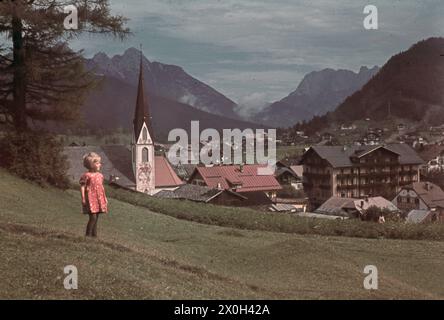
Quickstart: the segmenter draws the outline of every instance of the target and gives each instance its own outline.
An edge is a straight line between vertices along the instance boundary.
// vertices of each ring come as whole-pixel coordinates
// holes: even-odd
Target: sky
[[[127,25],[134,34],[124,42],[109,37],[85,36],[72,43],[75,49],[84,49],[88,58],[101,51],[109,55],[122,54],[127,48],[143,46],[144,55],[151,61],[179,65],[189,74],[206,83],[236,102],[246,107],[252,108],[281,99],[296,89],[299,83],[307,73],[325,68],[348,69],[357,72],[361,66],[382,66],[392,55],[406,50],[417,41],[434,36],[442,36],[444,32],[444,0],[438,0],[261,0],[110,0],[112,13],[121,14],[130,19]],[[363,12],[366,5],[375,5],[378,10],[378,30],[365,30],[363,23],[366,16]]]

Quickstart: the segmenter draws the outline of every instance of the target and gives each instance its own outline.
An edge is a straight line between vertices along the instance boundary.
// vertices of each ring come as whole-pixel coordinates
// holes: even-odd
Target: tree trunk
[[[19,17],[15,16],[12,19],[12,30],[13,52],[13,97],[14,119],[14,124],[17,130],[26,130],[27,126],[26,111],[26,79],[25,56],[22,21]]]

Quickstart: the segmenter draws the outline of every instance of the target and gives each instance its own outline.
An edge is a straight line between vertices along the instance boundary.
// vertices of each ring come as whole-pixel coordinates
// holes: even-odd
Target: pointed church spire
[[[153,134],[151,126],[151,120],[149,108],[144,92],[144,88],[143,65],[143,54],[141,49],[140,52],[140,65],[138,87],[136,106],[135,112],[134,123],[133,121],[135,138],[136,140],[139,136],[144,123],[146,123],[151,138],[153,138]]]

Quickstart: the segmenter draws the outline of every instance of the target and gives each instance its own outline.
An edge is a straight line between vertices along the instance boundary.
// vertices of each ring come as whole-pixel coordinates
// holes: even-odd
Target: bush
[[[401,212],[395,211],[393,212],[386,208],[382,209],[379,208],[375,206],[370,206],[367,210],[366,209],[361,217],[361,219],[365,221],[378,222],[379,218],[379,217],[383,216],[384,217],[386,222],[402,222],[405,220],[400,213]]]
[[[358,219],[338,220],[332,220],[307,218],[285,213],[269,212],[262,212],[249,208],[229,207],[193,202],[186,200],[156,198],[142,193],[127,190],[107,185],[106,190],[108,197],[147,208],[151,211],[194,222],[231,228],[301,234],[312,234],[328,236],[340,236],[366,238],[379,238],[429,240],[444,241],[444,224],[409,224],[401,222],[389,221],[384,224],[362,221]]]
[[[9,171],[21,177],[35,182],[42,186],[47,185],[52,185],[64,189],[69,188],[69,181],[66,175],[69,166],[67,162],[66,156],[62,155],[63,148],[62,144],[51,134],[43,132],[8,132],[5,136],[0,139],[0,148],[1,152],[0,161],[0,165]]]

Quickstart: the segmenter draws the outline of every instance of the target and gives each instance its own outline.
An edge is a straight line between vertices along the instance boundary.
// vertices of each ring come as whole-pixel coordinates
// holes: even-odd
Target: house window
[[[142,151],[142,162],[149,162],[149,153],[148,148],[143,148]]]

